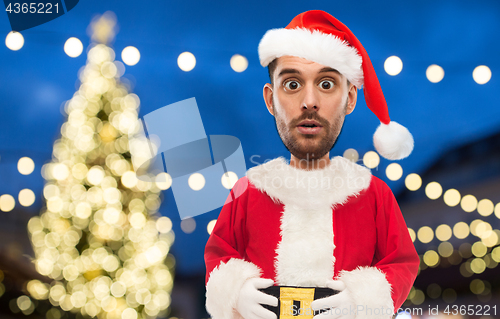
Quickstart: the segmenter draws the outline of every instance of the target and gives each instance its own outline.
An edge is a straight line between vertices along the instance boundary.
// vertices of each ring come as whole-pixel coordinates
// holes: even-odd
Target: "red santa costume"
[[[405,300],[417,274],[419,260],[400,210],[390,189],[383,181],[371,175],[370,170],[341,157],[334,157],[324,169],[304,170],[292,167],[281,157],[250,169],[235,185],[222,210],[206,246],[205,259],[207,270],[207,309],[214,319],[242,318],[235,309],[240,289],[247,279],[258,277],[273,279],[276,286],[325,287],[327,281],[334,279],[343,281],[357,308],[356,318],[390,318]],[[309,11],[296,17],[287,28],[269,31],[259,45],[260,62],[265,66],[275,58],[284,55],[299,56],[337,69],[359,88],[364,82],[366,99],[371,96],[372,101],[381,102],[378,89],[367,94],[368,76],[373,76],[374,72],[365,52],[350,31],[333,17],[321,11]],[[388,134],[382,133],[383,138],[375,138],[376,149],[383,155],[390,158],[403,158],[411,152],[413,141],[408,142],[408,130],[388,119],[387,106],[370,106],[383,109],[378,115],[382,122],[376,136],[381,130],[396,137],[387,145]],[[304,48],[319,44],[330,54],[328,44],[347,52],[348,59],[325,61],[317,49],[308,53]],[[348,33],[348,39],[339,36],[337,32]],[[295,40],[295,49],[288,44]],[[377,139],[386,144],[377,146]],[[325,25],[330,28],[327,33]]]

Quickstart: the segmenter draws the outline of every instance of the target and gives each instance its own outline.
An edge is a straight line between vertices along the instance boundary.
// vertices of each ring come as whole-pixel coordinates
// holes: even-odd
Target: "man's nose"
[[[319,104],[318,93],[315,89],[314,85],[306,85],[303,90],[303,93],[301,107],[302,110],[315,110],[315,111],[319,110]]]

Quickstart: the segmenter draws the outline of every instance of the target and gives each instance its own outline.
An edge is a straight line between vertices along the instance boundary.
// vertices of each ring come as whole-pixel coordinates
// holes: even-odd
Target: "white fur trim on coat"
[[[317,30],[311,31],[305,28],[287,29],[282,28],[280,29],[272,29],[266,32],[259,44],[258,51],[261,65],[265,67],[276,58],[287,55],[300,57],[335,69],[345,76],[352,83],[360,90],[364,82],[362,67],[362,57],[358,54],[357,49],[351,46],[345,41],[333,35],[324,33]]]
[[[354,163],[343,157],[338,156],[331,159],[330,164],[322,169],[308,170],[299,169],[291,166],[282,156],[258,166],[252,168],[247,171],[247,176],[249,180],[257,189],[268,194],[275,202],[280,202],[286,205],[295,205],[307,210],[323,209],[347,202],[348,197],[352,196],[356,196],[370,185],[371,177],[370,169]]]
[[[356,307],[356,319],[390,319],[394,312],[394,307],[391,292],[392,288],[385,275],[381,270],[375,267],[359,267],[351,271],[342,271],[336,279],[340,280],[344,283],[355,303]]]
[[[332,208],[327,206],[321,209],[309,210],[305,210],[295,205],[286,205],[282,214],[280,227],[281,229],[282,239],[276,250],[277,253],[275,262],[276,270],[276,281],[279,285],[290,286],[315,287],[325,287],[326,282],[332,279],[334,274],[334,265],[335,261],[334,252],[334,240],[332,214]]]
[[[260,277],[261,273],[261,269],[254,264],[240,259],[232,258],[226,263],[221,262],[221,264],[213,269],[206,286],[206,309],[213,319],[237,319],[241,317],[236,310],[239,293],[244,283],[247,279]]]
[[[276,249],[276,282],[280,285],[311,287],[324,287],[327,281],[333,279],[335,258],[334,259],[333,208],[346,202],[350,196],[358,196],[361,191],[369,186],[371,179],[371,174],[369,170],[342,157],[336,157],[331,160],[329,165],[322,169],[312,170],[304,170],[291,167],[284,158],[279,158],[248,170],[247,177],[257,189],[268,194],[274,202],[280,202],[284,204],[280,227],[282,237]]]

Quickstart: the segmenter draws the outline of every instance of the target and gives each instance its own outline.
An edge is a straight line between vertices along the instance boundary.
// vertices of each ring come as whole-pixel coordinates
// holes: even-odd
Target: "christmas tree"
[[[170,293],[172,288],[174,259],[168,254],[174,239],[170,218],[158,216],[161,191],[169,187],[163,175],[163,183],[153,175],[150,181],[138,178],[132,168],[145,161],[143,157],[150,148],[146,140],[138,138],[131,140],[139,130],[138,111],[140,103],[138,96],[129,92],[130,88],[120,79],[124,71],[123,63],[115,61],[115,53],[109,45],[115,37],[116,19],[113,13],[107,13],[93,20],[89,28],[92,40],[88,52],[87,64],[79,71],[80,87],[71,99],[65,103],[64,110],[67,114],[67,121],[61,126],[61,137],[54,142],[52,161],[44,165],[42,173],[46,181],[43,193],[47,202],[40,215],[31,219],[28,224],[29,233],[35,253],[35,266],[39,273],[53,279],[51,285],[34,279],[29,282],[27,288],[32,298],[49,301],[55,307],[50,310],[56,312],[60,309],[84,316],[113,319],[153,318],[166,315],[170,305]],[[61,316],[48,313],[47,318]]]

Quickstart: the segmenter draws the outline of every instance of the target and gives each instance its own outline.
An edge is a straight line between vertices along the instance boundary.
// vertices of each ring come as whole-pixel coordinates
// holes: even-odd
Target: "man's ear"
[[[355,85],[351,84],[348,85],[350,85],[349,87],[347,104],[346,115],[352,113],[356,105],[357,99],[357,88]]]
[[[274,116],[272,104],[273,95],[273,91],[272,86],[270,83],[266,83],[264,86],[263,91],[263,97],[266,104],[266,106],[270,114]]]

